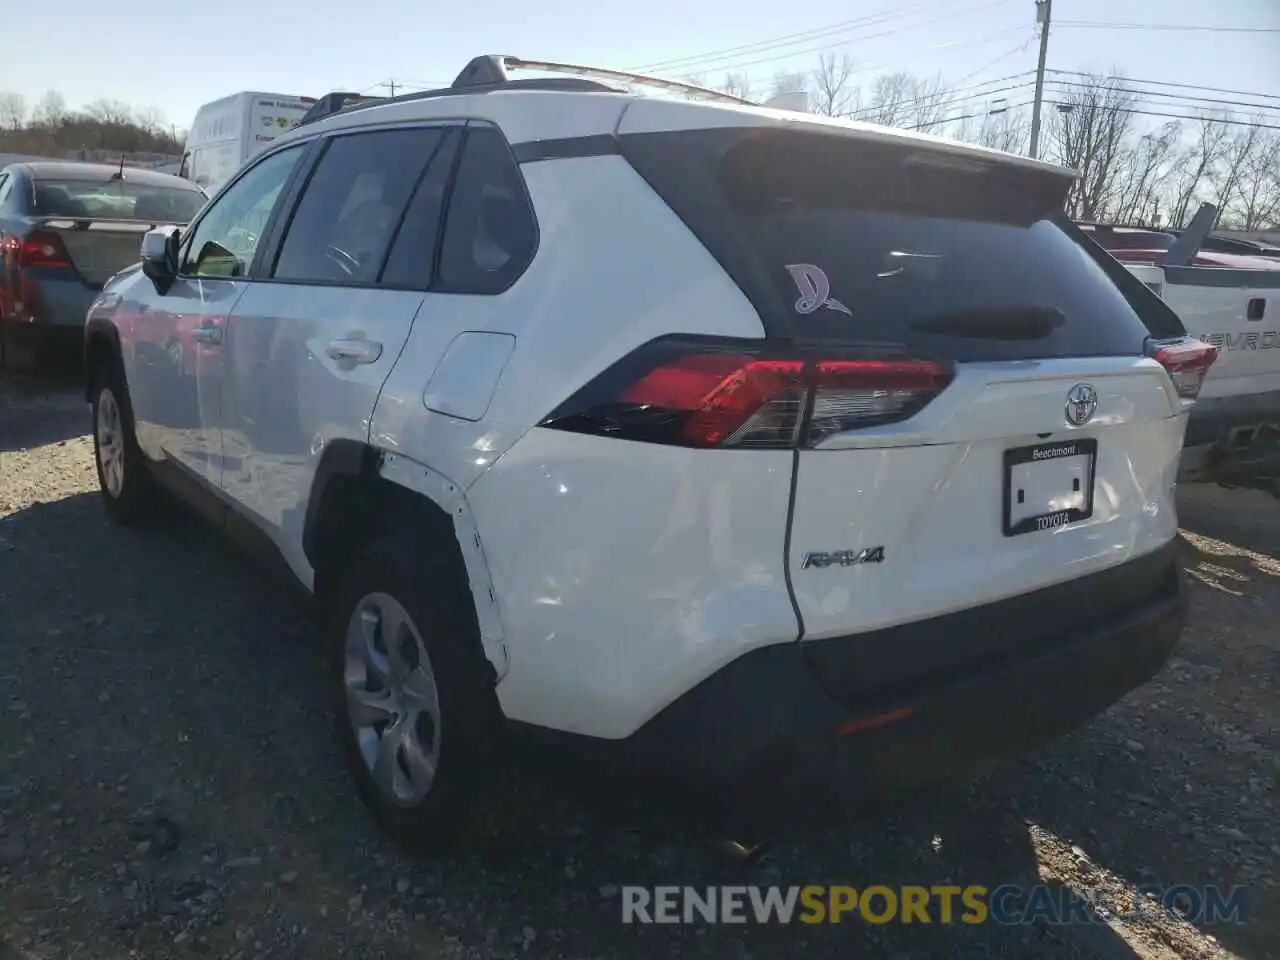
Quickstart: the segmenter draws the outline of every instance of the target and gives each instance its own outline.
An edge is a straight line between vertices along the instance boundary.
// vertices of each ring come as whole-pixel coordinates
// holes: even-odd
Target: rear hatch
[[[757,306],[769,336],[803,344],[809,355],[823,358],[796,464],[787,564],[805,641],[879,631],[1001,601],[1119,566],[1166,545],[1176,533],[1173,487],[1186,418],[1185,405],[1151,349],[1151,338],[1181,335],[1176,317],[1148,290],[1060,215],[1070,176],[1053,168],[931,144],[792,127],[643,132],[643,120],[628,114],[637,132],[622,137],[624,155],[699,235]],[[849,673],[846,654],[858,644],[806,644],[817,668],[849,693],[874,678],[877,685],[987,656],[1111,611],[1076,602],[1002,629],[942,639],[936,646],[887,650],[892,660]],[[1144,602],[1156,587],[1148,580],[1105,594],[1112,610]],[[869,635],[867,651],[887,652]]]
[[[205,203],[205,196],[193,187],[171,187],[126,180],[61,180],[40,180],[36,185],[35,232],[48,249],[45,265],[68,261],[88,286],[99,288],[113,275],[138,261],[141,235],[154,226],[187,224]]]

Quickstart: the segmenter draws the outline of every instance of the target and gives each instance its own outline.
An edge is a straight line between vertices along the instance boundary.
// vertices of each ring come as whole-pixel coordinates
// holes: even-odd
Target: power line
[[[1192,101],[1200,101],[1209,105],[1229,108],[1233,110],[1250,109],[1264,111],[1280,111],[1280,104],[1272,104],[1242,103],[1235,100],[1141,89],[1120,85],[1107,84],[1105,90],[1145,97],[1166,98],[1184,102],[1172,104],[1169,106],[1184,106],[1188,108],[1195,108],[1200,105]],[[1052,79],[1048,82],[1060,87],[1083,89],[1095,89],[1095,84],[1086,82]]]
[[[739,53],[752,53],[793,42],[804,43],[823,36],[845,32],[866,25],[873,25],[902,18],[924,8],[925,4],[917,3],[907,8],[887,9],[865,16],[820,27],[732,47],[719,49],[700,54],[643,64],[628,69],[637,72],[674,69],[691,62],[695,63],[710,59],[719,59]]]
[[[949,102],[967,102],[1002,93],[1025,88],[1030,85],[1030,81],[1024,80],[1018,83],[986,90],[979,89],[990,85],[1018,79],[1027,76],[1031,71],[1026,72],[971,85],[967,87],[948,88],[940,93]],[[882,108],[878,105],[873,105],[835,114],[835,116],[853,119],[865,119],[864,114],[870,114]],[[898,105],[909,107],[928,102],[939,94],[931,93],[920,96],[911,97],[898,101]],[[953,95],[966,91],[977,91],[964,96],[957,97]]]
[[[948,41],[925,48],[922,53],[964,44],[974,46],[983,44],[1011,32],[1021,31],[1024,27],[1015,27],[1001,30],[982,39],[974,40],[965,39]],[[844,76],[845,82],[854,77],[877,71],[892,69],[898,65],[890,63],[872,63],[849,70]],[[1007,58],[1005,54],[978,70],[962,78],[959,82],[967,80]],[[1001,82],[999,79],[985,82]]]
[[[946,108],[992,98],[997,94],[1027,89],[1030,85],[1030,81],[959,97],[951,96],[955,91],[942,91],[938,94],[930,94],[905,99],[880,105],[874,105],[836,115],[853,119],[865,120],[876,113],[889,107],[900,107],[911,108],[924,105],[934,108]]]
[[[1254,97],[1266,99],[1274,99],[1280,101],[1280,95],[1251,91],[1243,91],[1177,82],[1153,80],[1147,80],[1135,78],[1119,77],[1120,81],[1128,83],[1138,83],[1148,86],[1157,86],[1182,89],[1198,90],[1229,95]],[[1096,75],[1079,71],[1056,70],[1050,69],[1047,73],[1061,75],[1083,77],[1096,80]]]
[[[1086,21],[1059,21],[1056,25],[1061,27],[1113,29],[1120,30],[1217,32],[1232,33],[1280,33],[1280,27],[1238,27],[1129,23]]]
[[[736,61],[742,56],[796,43],[804,43],[819,39],[815,36],[797,40],[782,40],[762,41],[754,45],[757,49],[740,53],[707,54],[661,64],[646,65],[639,69],[645,72],[678,70],[683,73],[702,72],[706,70],[735,71],[747,67],[836,49],[854,42],[862,42],[898,34],[934,24],[942,20],[952,19],[1006,4],[1012,0],[990,0],[988,2],[955,10],[940,16],[932,15],[921,20],[874,33],[843,37],[828,36],[817,46],[777,53],[744,62],[718,62],[727,60]],[[877,26],[881,24],[877,23],[863,26]]]
[[[1024,42],[997,57],[985,65],[960,78],[957,83],[962,84],[976,76],[1014,56],[1025,51],[1036,38],[1033,32]],[[1025,29],[1021,27],[1017,29]]]
[[[843,40],[838,43],[821,45],[816,47],[784,52],[742,62],[728,63],[709,68],[718,71],[732,72],[760,64],[777,62],[783,60],[794,59],[800,56],[825,53],[848,45],[851,40]],[[850,39],[859,42],[888,36],[921,26],[928,25],[941,17],[927,23],[920,23],[884,32]],[[1008,28],[988,37],[986,40],[1012,31]],[[949,41],[939,46],[951,46],[955,41]],[[971,41],[978,44],[984,40]],[[854,72],[867,72],[865,69]],[[958,11],[956,15],[962,15]]]
[[[1010,111],[1022,109],[1033,105],[1031,100],[1013,106],[945,118],[937,121],[930,121],[903,129],[918,131],[928,128],[942,128],[949,124],[964,120],[1003,114]]]
[[[1146,116],[1198,121],[1259,129],[1280,130],[1280,124],[1272,124],[1206,116],[1201,116],[1150,111],[1133,108],[1122,108],[1112,107],[1108,109],[1118,113]],[[1059,106],[1071,107],[1071,104],[1055,104]]]

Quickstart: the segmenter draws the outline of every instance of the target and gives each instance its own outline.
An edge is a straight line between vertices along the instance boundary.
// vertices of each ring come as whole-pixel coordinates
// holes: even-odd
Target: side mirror
[[[179,228],[172,226],[164,226],[149,231],[143,236],[140,254],[143,273],[151,280],[160,294],[164,295],[177,277],[178,269]]]

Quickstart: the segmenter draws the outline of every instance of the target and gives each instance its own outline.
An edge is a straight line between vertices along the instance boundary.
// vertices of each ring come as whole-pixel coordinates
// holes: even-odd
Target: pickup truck
[[[1218,348],[1219,357],[1210,370],[1189,420],[1182,461],[1182,479],[1215,479],[1227,464],[1271,458],[1280,451],[1280,257],[1226,252],[1222,245],[1206,240],[1217,211],[1211,204],[1204,204],[1188,228],[1175,234],[1157,230],[1114,228],[1092,223],[1079,226],[1168,304],[1191,335]]]

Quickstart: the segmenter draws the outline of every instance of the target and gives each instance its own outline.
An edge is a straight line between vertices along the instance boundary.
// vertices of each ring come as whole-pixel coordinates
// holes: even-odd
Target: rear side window
[[[461,152],[446,219],[435,291],[448,293],[497,294],[509,288],[528,266],[536,250],[538,235],[536,221],[517,164],[503,136],[494,128],[479,126],[469,129]]]
[[[389,252],[380,282],[384,285],[425,291],[430,286],[443,217],[444,204],[460,134],[460,130],[450,130],[445,136],[424,174],[419,180]]]
[[[444,138],[446,128],[421,128],[358,133],[333,138],[303,192],[284,238],[273,276],[279,280],[371,284],[377,281],[386,255],[411,196]]]
[[[197,190],[112,179],[94,180],[42,179],[35,182],[35,214],[41,216],[92,219],[127,219],[161,223],[189,223],[207,199]]]
[[[6,173],[0,173],[0,207],[5,206],[12,191],[13,182],[11,177]]]
[[[624,138],[624,154],[702,238],[757,305],[768,328],[788,336],[910,346],[960,361],[1140,354],[1150,330],[1091,246],[1061,213],[1067,180],[1049,172],[1015,169],[941,155],[913,144],[875,144],[822,134],[768,131],[718,130]]]

